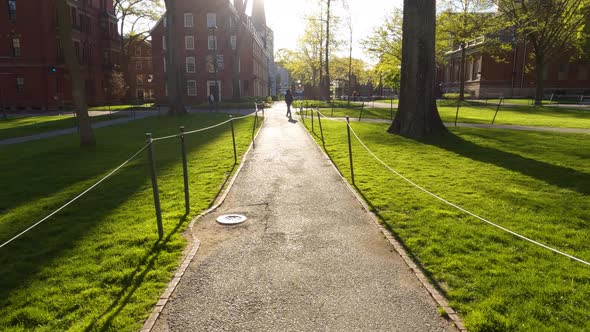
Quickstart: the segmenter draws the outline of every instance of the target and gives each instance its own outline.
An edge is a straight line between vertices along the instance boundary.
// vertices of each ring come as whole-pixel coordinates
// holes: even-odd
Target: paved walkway
[[[200,248],[155,324],[153,331],[443,331],[452,330],[449,323],[438,316],[436,305],[397,253],[392,251],[390,245],[348,188],[334,168],[299,123],[286,120],[283,104],[266,111],[265,122],[256,142],[256,148],[249,156],[223,204],[214,212],[202,218],[194,228],[195,235],[201,242]],[[214,218],[227,213],[242,213],[250,219],[239,226],[225,227],[216,223]]]

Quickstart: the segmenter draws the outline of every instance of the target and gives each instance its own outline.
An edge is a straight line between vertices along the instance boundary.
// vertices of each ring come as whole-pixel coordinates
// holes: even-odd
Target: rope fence
[[[262,111],[262,117],[264,117],[264,108],[259,109],[259,105],[255,103],[255,111],[250,114],[238,117],[233,117],[230,114],[230,119],[215,125],[186,132],[184,130],[184,126],[180,126],[180,133],[178,134],[161,137],[153,138],[151,133],[146,133],[146,144],[142,147],[130,157],[102,178],[72,199],[43,218],[11,238],[0,245],[1,248],[16,240],[42,223],[46,221],[59,212],[82,197],[96,187],[111,177],[147,149],[154,200],[154,204],[156,211],[159,239],[163,239],[162,214],[159,201],[159,193],[155,168],[155,160],[153,150],[153,143],[159,141],[167,140],[180,137],[183,168],[185,203],[185,210],[187,214],[191,211],[189,206],[190,200],[188,186],[188,172],[186,156],[185,136],[213,129],[230,123],[231,128],[233,149],[234,153],[234,163],[237,163],[236,142],[233,121],[240,120],[254,115],[253,134],[258,126],[259,111]],[[251,143],[254,148],[254,135],[252,135]]]
[[[407,178],[393,168],[388,165],[373,152],[369,148],[362,140],[354,130],[350,124],[349,118],[347,117],[346,122],[349,153],[349,158],[352,183],[355,184],[354,175],[354,171],[352,154],[351,137],[354,137],[365,150],[376,160],[387,169],[412,186],[448,205],[479,220],[521,239],[529,242],[535,245],[551,251],[580,263],[590,266],[590,262],[584,260],[534,240],[488,220],[453,203],[431,192]],[[319,116],[330,119],[323,114],[319,110],[315,110],[318,114],[318,122],[319,120]],[[323,133],[321,132],[323,145],[324,144]],[[313,119],[313,114],[311,118]]]

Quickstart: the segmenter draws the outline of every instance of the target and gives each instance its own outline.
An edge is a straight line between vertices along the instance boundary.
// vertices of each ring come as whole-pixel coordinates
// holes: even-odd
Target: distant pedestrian
[[[214,93],[211,93],[208,98],[209,110],[211,113],[214,109],[214,106],[215,98],[213,94]]]
[[[291,111],[291,105],[293,102],[293,97],[290,90],[286,90],[285,97],[285,101],[287,105],[287,112],[286,116],[290,118],[292,118]]]

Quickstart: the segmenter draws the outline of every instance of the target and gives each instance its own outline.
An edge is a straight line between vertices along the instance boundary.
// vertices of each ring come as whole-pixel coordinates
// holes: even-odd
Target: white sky
[[[305,22],[304,18],[307,13],[313,13],[319,0],[297,0],[293,1],[283,0],[265,0],[265,4],[267,24],[274,30],[275,36],[275,51],[282,48],[295,49],[298,37],[303,31]],[[389,13],[395,7],[402,8],[403,4],[403,0],[347,0],[352,15],[353,33],[353,57],[369,61],[369,60],[364,54],[358,42],[370,34],[375,26],[379,26],[384,20],[384,16]],[[332,7],[337,7],[339,16],[345,15],[342,9],[342,0],[332,0]],[[346,40],[350,39],[348,29],[344,23],[340,30],[344,35],[340,37]],[[342,53],[348,55],[348,50]],[[348,45],[344,48],[348,49]]]

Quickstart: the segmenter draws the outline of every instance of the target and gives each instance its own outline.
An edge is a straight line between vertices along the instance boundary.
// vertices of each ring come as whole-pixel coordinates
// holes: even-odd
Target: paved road
[[[436,305],[400,257],[395,253],[329,162],[298,122],[285,119],[285,108],[280,105],[266,112],[266,118],[255,149],[246,162],[226,200],[218,210],[199,221],[194,231],[202,245],[155,324],[154,331],[442,331],[452,330],[448,322],[438,316]],[[223,228],[214,219],[224,213],[243,213],[249,218],[243,225]]]

